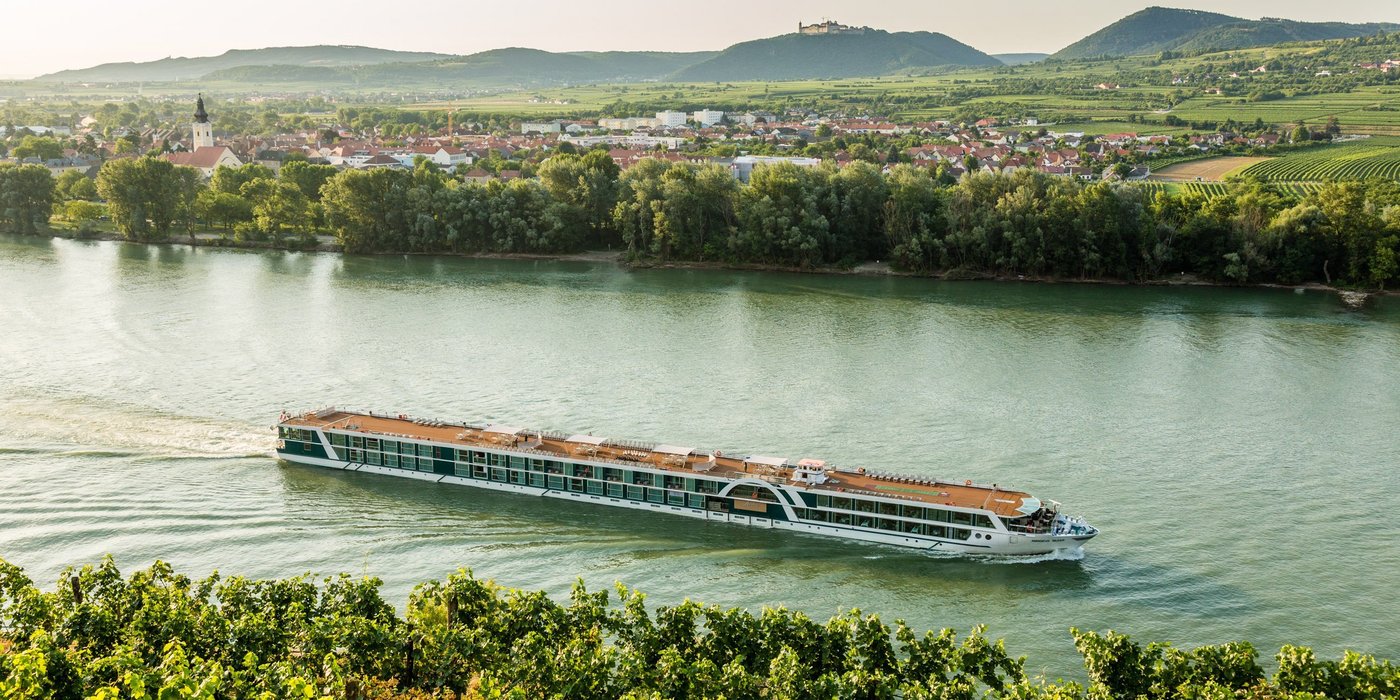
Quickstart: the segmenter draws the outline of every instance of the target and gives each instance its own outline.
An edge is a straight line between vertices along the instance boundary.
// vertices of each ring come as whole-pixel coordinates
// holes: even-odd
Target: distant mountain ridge
[[[326,68],[426,61],[448,58],[448,54],[425,52],[410,52],[349,45],[316,45],[311,46],[229,50],[217,56],[203,57],[170,57],[148,62],[125,62],[109,63],[82,69],[66,70],[40,76],[34,80],[60,82],[162,82],[198,79],[215,71],[250,66],[288,65]]]
[[[1068,59],[1141,55],[1173,50],[1190,51],[1242,49],[1295,41],[1310,41],[1347,38],[1400,30],[1400,24],[1378,23],[1305,22],[1272,18],[1250,20],[1207,11],[1157,7],[1149,7],[1108,25],[1052,55],[1055,59]]]
[[[710,59],[682,69],[672,77],[678,80],[690,81],[786,80],[884,75],[905,70],[957,66],[1002,66],[1000,61],[968,45],[936,32],[889,32],[878,30],[868,30],[860,34],[807,35],[794,33],[735,44]]]

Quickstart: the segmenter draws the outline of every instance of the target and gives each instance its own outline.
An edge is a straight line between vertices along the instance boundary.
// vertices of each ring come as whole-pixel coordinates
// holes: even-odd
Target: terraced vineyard
[[[1257,177],[1263,180],[1281,182],[1309,182],[1377,178],[1400,179],[1400,138],[1372,138],[1364,141],[1328,147],[1260,162],[1237,171],[1234,175]]]

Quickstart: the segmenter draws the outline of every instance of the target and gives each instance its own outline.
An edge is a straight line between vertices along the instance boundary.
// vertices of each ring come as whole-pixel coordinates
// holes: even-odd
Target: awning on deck
[[[690,447],[683,447],[668,445],[657,445],[650,450],[654,453],[681,456],[688,456],[694,452],[696,448]]]
[[[482,430],[483,433],[489,433],[511,435],[515,435],[521,433],[524,429],[519,427],[496,424],[491,424]]]
[[[746,463],[776,467],[781,467],[787,464],[788,459],[785,457],[776,457],[768,456],[752,455],[742,460]]]
[[[607,442],[608,438],[590,435],[579,434],[570,436],[567,440],[568,442],[586,444],[597,446]]]

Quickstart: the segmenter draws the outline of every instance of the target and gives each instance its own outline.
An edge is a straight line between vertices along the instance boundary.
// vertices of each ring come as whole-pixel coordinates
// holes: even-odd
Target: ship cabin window
[[[851,499],[844,497],[833,497],[830,499],[831,507],[834,508],[847,510],[851,510]]]
[[[880,502],[882,503],[878,503],[878,512],[883,515],[897,515],[899,506],[896,504]]]
[[[925,535],[942,538],[948,538],[947,528],[936,525],[924,525],[923,527]]]
[[[885,518],[880,518],[878,521],[878,526],[880,530],[895,531],[900,531],[901,527],[901,523],[898,521]]]
[[[476,478],[486,478],[488,473],[488,467],[481,465],[472,465],[472,476]]]
[[[601,469],[601,475],[604,480],[611,482],[620,482],[623,478],[623,471],[618,469],[605,467]]]
[[[905,533],[918,535],[922,534],[923,526],[920,524],[906,521],[902,523],[903,530]]]
[[[333,433],[329,435],[332,445],[339,447],[347,447],[347,435],[337,433]]]
[[[424,444],[418,444],[418,455],[422,457],[432,457],[434,448],[430,445]]]
[[[680,506],[684,506],[686,501],[685,493],[678,491],[667,491],[667,501],[669,505]]]
[[[958,528],[949,528],[951,539],[965,540],[969,539],[971,534],[970,530]]]
[[[381,464],[381,456],[379,452],[367,452],[366,455],[367,460],[366,460],[368,464],[377,466]]]
[[[855,511],[866,513],[874,512],[875,508],[875,504],[871,501],[860,499],[855,499]]]
[[[705,505],[705,499],[704,495],[692,494],[688,496],[689,505],[691,508],[702,509]]]
[[[417,469],[416,458],[404,456],[400,458],[400,467],[406,469]]]
[[[807,510],[807,519],[819,522],[830,522],[831,514],[825,511],[817,510]]]
[[[574,492],[584,492],[584,480],[576,478],[570,478],[568,481],[568,490]]]
[[[594,495],[602,495],[604,490],[604,485],[600,482],[591,480],[586,482],[586,487],[587,493]]]
[[[616,498],[621,498],[625,497],[625,487],[619,483],[607,483],[607,495]]]
[[[934,508],[927,508],[925,511],[925,519],[930,521],[939,522],[948,522],[950,519],[950,512],[942,509]]]
[[[960,525],[972,525],[972,515],[968,513],[956,511],[952,511],[951,514],[951,522]]]
[[[831,497],[824,495],[817,495],[815,498],[815,505],[823,508],[831,506]]]
[[[362,451],[355,449],[350,449],[348,452],[348,461],[357,463],[362,461]]]
[[[665,492],[661,490],[652,488],[646,489],[647,501],[654,503],[663,503],[665,499]]]
[[[875,524],[876,518],[865,516],[858,516],[855,523],[858,527],[865,528],[874,528]]]
[[[852,515],[848,513],[834,513],[832,516],[832,522],[842,525],[848,525],[852,524]]]
[[[396,469],[399,465],[399,456],[396,454],[383,454],[383,460],[384,466],[395,467]]]
[[[503,482],[507,480],[507,470],[503,468],[492,468],[490,476],[491,480],[494,481]]]
[[[720,490],[720,486],[718,482],[701,479],[697,479],[693,490],[702,494],[718,494]]]
[[[653,485],[653,475],[645,472],[634,472],[633,477],[633,483],[639,485],[649,486]]]
[[[639,501],[643,499],[643,493],[644,489],[639,486],[626,486],[626,498]]]
[[[513,455],[509,457],[509,467],[515,469],[524,469],[526,466],[526,458]]]
[[[376,438],[365,438],[365,449],[370,450],[378,451],[380,448],[380,440]]]
[[[529,458],[527,462],[527,468],[533,471],[543,471],[544,464],[544,460],[537,458]]]
[[[557,490],[564,490],[564,477],[560,476],[550,475],[547,478],[547,483],[549,488]]]
[[[503,455],[496,453],[488,453],[488,466],[503,466],[505,463],[505,459]]]
[[[666,489],[681,490],[685,489],[684,478],[679,476],[665,475],[664,478],[664,486]]]
[[[398,453],[398,442],[395,441],[383,440],[379,449],[383,452],[388,453]]]
[[[575,475],[581,478],[589,479],[593,478],[593,468],[587,465],[571,465]]]
[[[473,465],[462,463],[454,463],[453,468],[453,473],[458,476],[471,478],[472,474]]]
[[[532,487],[545,487],[546,483],[546,476],[538,473],[533,473],[529,475],[529,482]]]
[[[350,436],[350,447],[357,448],[363,448],[364,439],[360,436]]]
[[[487,453],[480,451],[471,451],[471,461],[474,463],[487,463]]]
[[[984,514],[973,514],[972,519],[972,524],[977,527],[988,528],[993,528],[994,526],[990,517]]]
[[[526,483],[526,479],[527,473],[523,471],[515,470],[510,471],[510,482],[514,484],[523,485]]]
[[[399,450],[400,454],[412,455],[416,454],[416,447],[414,443],[402,442],[399,445]]]
[[[562,474],[563,470],[562,465],[558,462],[550,460],[546,460],[544,463],[544,471],[549,474]]]

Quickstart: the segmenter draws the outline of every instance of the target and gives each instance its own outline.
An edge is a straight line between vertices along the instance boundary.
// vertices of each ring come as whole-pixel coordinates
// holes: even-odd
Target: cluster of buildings
[[[818,167],[827,161],[840,168],[859,159],[890,167],[903,162],[919,167],[938,168],[955,176],[975,170],[1004,172],[1025,169],[1083,179],[1121,176],[1111,165],[1129,163],[1128,178],[1143,178],[1151,173],[1141,163],[1157,157],[1200,154],[1231,147],[1267,148],[1278,144],[1279,134],[1208,133],[1182,137],[1128,133],[1097,135],[1046,130],[1034,119],[982,119],[971,125],[940,121],[907,122],[865,117],[825,116],[800,111],[731,115],[714,110],[660,112],[652,118],[525,122],[517,133],[477,133],[465,128],[391,139],[340,130],[334,142],[324,142],[322,129],[267,137],[246,137],[217,142],[201,96],[188,132],[150,130],[141,137],[170,148],[163,156],[174,164],[197,168],[207,176],[219,167],[258,162],[274,169],[291,153],[344,169],[410,169],[424,159],[473,182],[520,177],[520,170],[501,169],[501,163],[537,163],[564,148],[580,151],[604,148],[621,170],[648,158],[725,165],[738,180],[747,182],[755,167],[781,160],[802,167]],[[121,157],[100,142],[94,155],[85,156],[69,151],[64,158],[42,162],[56,174],[68,169],[96,169],[104,158]],[[707,145],[719,145],[732,155],[718,156]]]

